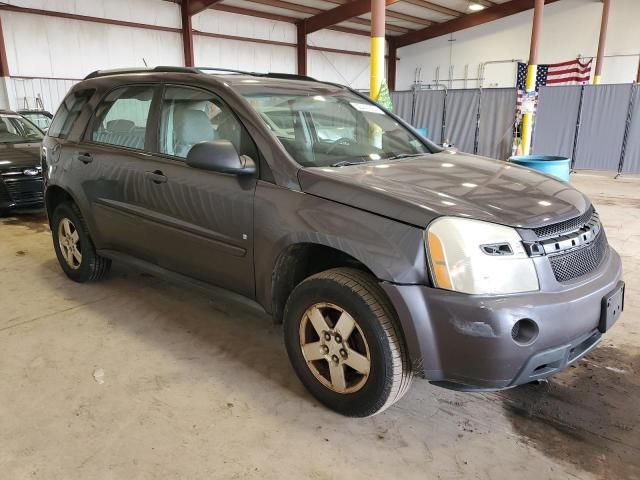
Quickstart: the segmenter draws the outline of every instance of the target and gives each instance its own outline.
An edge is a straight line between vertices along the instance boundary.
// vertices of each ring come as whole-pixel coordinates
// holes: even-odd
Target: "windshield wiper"
[[[388,157],[384,160],[395,160],[405,158],[415,157],[425,155],[424,153],[401,153],[403,154],[399,154]]]
[[[358,165],[367,162],[361,161],[355,161],[343,160],[337,162],[330,165],[330,167],[338,167],[354,165]]]

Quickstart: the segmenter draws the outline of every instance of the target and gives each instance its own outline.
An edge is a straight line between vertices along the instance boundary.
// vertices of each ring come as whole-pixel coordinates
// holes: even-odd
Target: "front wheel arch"
[[[363,271],[375,278],[378,278],[371,269],[355,257],[335,248],[320,244],[303,242],[289,245],[280,253],[275,262],[271,279],[271,312],[276,323],[282,323],[283,315],[286,302],[294,288],[305,279],[317,273],[337,267],[348,267]]]

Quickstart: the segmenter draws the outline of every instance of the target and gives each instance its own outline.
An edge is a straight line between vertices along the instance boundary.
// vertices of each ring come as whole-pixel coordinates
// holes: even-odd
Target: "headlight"
[[[433,280],[436,287],[471,294],[506,294],[539,290],[538,279],[533,262],[524,249],[521,238],[515,229],[501,225],[477,220],[454,217],[441,217],[431,223],[426,232],[427,251]]]

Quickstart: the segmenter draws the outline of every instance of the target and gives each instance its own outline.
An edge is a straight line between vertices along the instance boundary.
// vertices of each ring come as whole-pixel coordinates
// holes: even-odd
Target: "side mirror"
[[[201,142],[193,146],[188,153],[186,159],[186,164],[193,168],[224,173],[240,175],[245,175],[254,174],[256,170],[255,162],[248,156],[240,156],[231,142],[227,140],[218,140],[214,141],[207,141]]]

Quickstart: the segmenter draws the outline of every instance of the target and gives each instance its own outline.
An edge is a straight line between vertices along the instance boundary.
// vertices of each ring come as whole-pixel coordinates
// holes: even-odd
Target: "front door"
[[[192,146],[202,141],[223,139],[231,141],[240,155],[249,155],[257,162],[256,147],[245,129],[232,111],[218,96],[208,91],[186,87],[166,86],[155,116],[159,124],[156,153],[145,161],[144,176],[146,183],[144,203],[148,206],[145,222],[148,235],[148,242],[159,265],[170,270],[229,289],[250,297],[254,295],[253,246],[253,203],[257,177],[238,176],[195,169],[186,165],[185,159]]]

